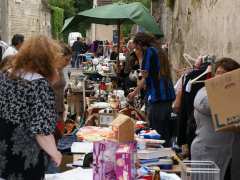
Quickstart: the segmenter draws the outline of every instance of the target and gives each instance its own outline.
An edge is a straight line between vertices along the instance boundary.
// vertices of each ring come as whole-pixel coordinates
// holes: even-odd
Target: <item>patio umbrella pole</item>
[[[120,21],[117,26],[118,38],[118,46],[117,44],[118,48],[117,46],[118,50],[117,48],[118,53],[118,57],[117,58],[119,64],[119,60],[120,46],[120,25],[121,27]]]
[[[120,72],[120,68],[119,70],[120,66],[120,62],[119,58],[120,50],[120,27],[121,25],[120,20],[117,25],[118,39],[117,51],[118,53],[117,60],[117,64],[118,72]]]

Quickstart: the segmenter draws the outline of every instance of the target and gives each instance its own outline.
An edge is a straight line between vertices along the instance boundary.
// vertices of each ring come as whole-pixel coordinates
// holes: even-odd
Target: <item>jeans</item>
[[[76,68],[74,67],[79,68],[81,63],[85,61],[86,61],[86,57],[83,55],[79,53],[75,53],[74,52],[73,57],[71,62],[72,68]]]
[[[74,52],[73,55],[71,63],[72,68],[76,68],[74,67],[79,68],[79,56],[78,58],[79,54],[78,52]]]
[[[49,160],[46,174],[53,174],[58,173],[61,171],[59,169],[52,160]]]

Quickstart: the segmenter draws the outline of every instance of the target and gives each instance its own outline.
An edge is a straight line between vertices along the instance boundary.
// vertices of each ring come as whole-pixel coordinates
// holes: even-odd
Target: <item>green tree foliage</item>
[[[87,9],[91,9],[93,6],[93,0],[75,0],[75,1],[74,5],[77,10],[77,12],[79,12]]]
[[[63,24],[65,17],[74,15],[75,13],[75,9],[73,5],[74,5],[74,0],[50,0],[47,2],[49,2],[52,12],[51,22],[52,28],[52,34],[55,39],[62,39],[63,37],[61,30],[63,26]]]
[[[74,6],[76,10],[76,13],[78,13],[85,10],[90,9],[93,7],[93,0],[75,0]],[[73,31],[82,32],[80,33],[84,36],[86,35],[86,31],[90,26],[92,24],[88,23],[83,23],[85,22],[81,23],[73,24],[71,29],[67,30],[63,33],[67,34],[71,31]]]
[[[93,0],[49,0],[49,3],[52,8],[52,31],[53,37],[57,39],[62,39],[63,36],[63,38],[66,43],[69,32],[81,32],[84,37],[86,33],[86,29],[88,29],[90,25],[91,24],[83,23],[78,23],[72,26],[72,28],[67,30],[62,34],[61,33],[61,29],[63,25],[64,20],[75,15],[79,12],[84,10],[89,9],[93,7]],[[64,16],[61,15],[62,12],[64,12],[63,14]]]
[[[113,2],[119,2],[128,3],[137,2],[141,2],[143,5],[149,9],[150,9],[151,5],[151,1],[149,0],[113,0]],[[125,36],[123,37],[128,37],[131,31],[133,25],[127,24],[123,24],[121,27],[121,33]]]
[[[75,9],[74,5],[75,1],[76,0],[49,0],[49,4],[52,6],[58,7],[64,9],[64,15],[65,19],[66,17],[70,17],[74,15],[76,10]]]
[[[52,28],[52,32],[53,38],[58,39],[62,39],[61,28],[62,30],[64,15],[64,10],[61,8],[53,6],[51,6],[52,14],[51,22]]]

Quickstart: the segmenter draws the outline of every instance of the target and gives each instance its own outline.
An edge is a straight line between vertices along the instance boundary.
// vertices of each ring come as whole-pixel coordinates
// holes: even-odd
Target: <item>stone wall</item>
[[[164,34],[163,42],[167,42],[168,41],[170,36],[171,36],[172,22],[172,11],[168,8],[167,8],[165,4],[165,0],[152,0],[151,9],[152,14],[155,18],[156,21],[159,25],[161,32],[165,33]]]
[[[17,33],[23,34],[26,38],[28,38],[34,35],[43,34],[47,35],[51,35],[51,29],[50,20],[51,16],[50,11],[42,2],[42,0],[0,0],[3,1],[7,1],[7,6],[8,11],[6,16],[5,17],[6,22],[5,23],[7,28],[7,32],[4,36],[5,40],[8,42],[10,41],[12,36]]]
[[[201,54],[206,54],[215,55],[218,57],[226,56],[231,57],[240,62],[240,30],[239,32],[240,24],[240,18],[239,14],[240,8],[240,0],[183,0],[175,0],[175,6],[173,11],[166,7],[163,8],[164,4],[163,0],[152,0],[153,4],[153,13],[154,16],[154,11],[157,11],[156,19],[161,19],[160,24],[163,28],[163,31],[166,36],[164,40],[170,43],[169,51],[170,57],[174,65],[181,65],[184,61],[182,55],[183,53],[187,53],[194,57],[196,57]],[[159,3],[158,7],[154,4],[155,3]]]
[[[104,40],[112,41],[113,39],[113,30],[116,29],[114,25],[108,25],[96,24],[92,23],[91,26],[91,27],[87,32],[86,37],[87,41],[91,42],[97,40],[106,41]],[[93,3],[93,7],[101,6],[103,5],[112,4],[112,0],[94,0]]]
[[[0,5],[0,33],[2,40],[7,41],[8,39],[7,40],[8,34],[8,23],[7,18],[8,20],[7,16],[8,18],[8,1],[6,0],[1,0]]]

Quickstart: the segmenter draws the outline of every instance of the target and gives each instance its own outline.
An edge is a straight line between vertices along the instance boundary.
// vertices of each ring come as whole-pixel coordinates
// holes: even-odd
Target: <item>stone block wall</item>
[[[6,0],[1,0],[0,5],[0,33],[2,40],[6,41],[8,40],[7,36],[8,38],[8,20],[7,22],[8,16],[8,1]]]
[[[34,35],[42,34],[50,36],[51,34],[51,27],[50,23],[51,13],[49,9],[44,5],[43,6],[42,0],[0,0],[3,1],[7,1],[7,8],[8,12],[6,13],[5,20],[5,25],[7,29],[4,31],[7,31],[4,36],[6,36],[5,38],[9,43],[10,41],[12,36],[17,33],[24,34],[25,37],[28,38]]]
[[[196,57],[201,54],[206,54],[215,55],[218,57],[228,56],[233,58],[240,62],[240,30],[239,32],[240,24],[240,18],[239,14],[240,8],[240,1],[238,0],[175,0],[175,6],[173,11],[172,11],[164,5],[164,0],[152,0],[153,6],[153,16],[155,11],[157,11],[157,17],[155,14],[156,19],[160,19],[159,23],[163,30],[165,37],[164,41],[168,41],[170,45],[169,50],[169,54],[173,64],[180,67],[184,61],[182,54],[187,53],[194,57]],[[156,2],[158,6],[154,5]]]

